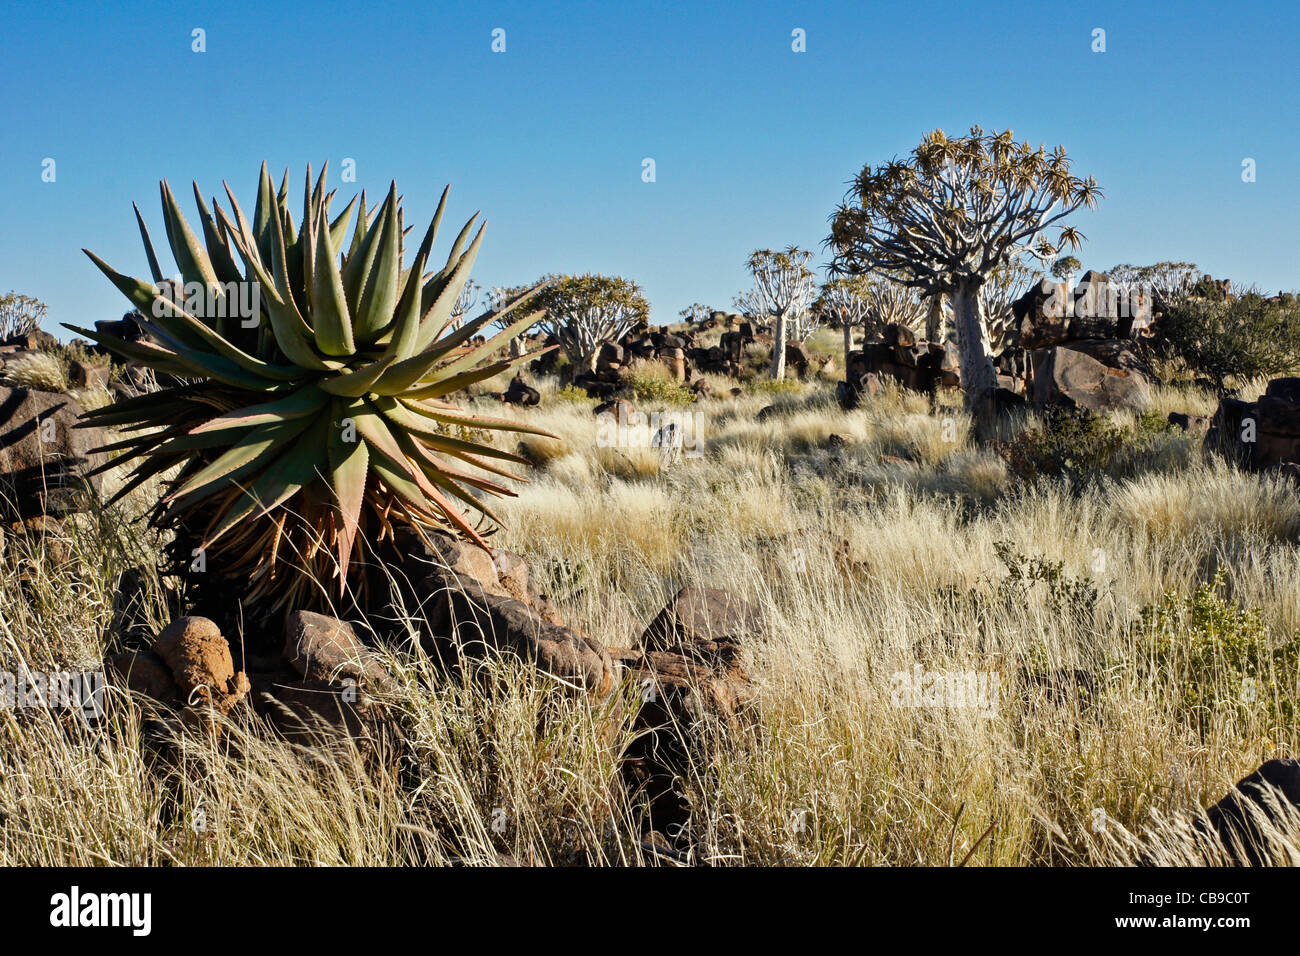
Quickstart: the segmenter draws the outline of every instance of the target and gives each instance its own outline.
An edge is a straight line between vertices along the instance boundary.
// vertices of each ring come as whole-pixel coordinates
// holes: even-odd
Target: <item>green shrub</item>
[[[686,405],[695,401],[695,395],[675,382],[661,377],[637,375],[629,378],[627,384],[635,402],[639,403],[669,405]]]
[[[1193,371],[1210,379],[1221,392],[1226,391],[1228,378],[1242,379],[1291,373],[1300,367],[1300,306],[1293,295],[1267,299],[1252,290],[1217,301],[1207,296],[1190,296],[1174,302],[1161,322],[1160,333],[1166,347]]]
[[[776,397],[797,395],[805,391],[806,386],[795,379],[787,379],[777,380],[769,378],[756,378],[747,384],[747,390],[752,394]]]
[[[1063,480],[1071,486],[1084,485],[1104,475],[1114,476],[1127,465],[1149,456],[1157,440],[1173,431],[1172,425],[1155,413],[1142,414],[1134,426],[1126,426],[1086,409],[1050,407],[1045,412],[1039,425],[1027,429],[1008,442],[992,442],[993,447],[1006,463],[1009,471],[1022,481],[1031,482],[1044,478]]]
[[[1300,636],[1293,634],[1278,644],[1270,642],[1258,609],[1243,607],[1220,596],[1226,577],[1221,570],[1209,584],[1201,584],[1191,595],[1169,592],[1157,603],[1143,609],[1140,618],[1150,670],[1162,680],[1173,684],[1183,707],[1190,711],[1202,730],[1210,724],[1210,716],[1220,708],[1234,708],[1244,716],[1261,713],[1272,726],[1295,718],[1296,667],[1300,666]]]
[[[592,400],[584,389],[569,384],[562,387],[556,391],[555,396],[557,400],[575,404],[587,404]]]

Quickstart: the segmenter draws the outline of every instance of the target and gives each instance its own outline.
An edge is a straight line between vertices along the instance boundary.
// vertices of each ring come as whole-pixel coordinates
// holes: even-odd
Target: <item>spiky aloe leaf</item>
[[[138,321],[150,337],[137,343],[89,330],[76,330],[129,360],[192,381],[88,413],[87,422],[121,431],[107,446],[133,465],[128,491],[158,476],[172,475],[151,516],[155,525],[180,530],[207,549],[217,571],[247,584],[246,597],[276,606],[307,606],[326,597],[320,583],[334,579],[345,594],[367,541],[404,523],[422,537],[434,527],[448,527],[487,547],[470,515],[497,521],[483,496],[513,494],[503,480],[523,480],[499,463],[526,461],[478,437],[502,431],[554,437],[524,421],[476,416],[447,400],[457,391],[535,356],[500,360],[499,349],[531,324],[521,295],[505,309],[450,329],[451,307],[466,281],[483,236],[476,214],[458,235],[442,270],[425,273],[448,196],[446,189],[409,266],[403,262],[407,227],[395,184],[377,209],[368,210],[363,192],[332,218],[325,169],[304,183],[300,229],[289,212],[287,175],[277,191],[263,163],[251,221],[226,185],[229,212],[194,189],[203,240],[188,224],[168,184],[160,187],[168,245],[181,277],[192,284],[225,286],[195,300],[159,290],[163,272],[142,216],[136,210],[152,283],[125,276],[88,252],[93,262],[144,314]],[[254,315],[232,315],[231,306],[256,301]],[[476,339],[491,321],[504,328],[483,343]]]

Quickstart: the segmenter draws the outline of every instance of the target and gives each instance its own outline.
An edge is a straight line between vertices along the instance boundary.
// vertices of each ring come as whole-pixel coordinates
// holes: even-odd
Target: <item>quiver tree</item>
[[[537,324],[546,334],[554,337],[576,368],[595,371],[602,345],[618,340],[638,324],[648,320],[649,306],[639,285],[626,278],[589,273],[582,275],[551,275],[544,279],[550,283],[537,294],[533,307],[544,310],[544,316]]]
[[[492,286],[485,295],[485,303],[487,310],[495,316],[503,312],[509,305],[513,301],[529,290],[527,286]],[[527,332],[526,328],[521,334],[512,338],[508,344],[509,354],[512,358],[523,354],[524,348],[524,336]],[[504,320],[490,322],[490,328],[504,328],[509,324],[510,316],[506,316]]]
[[[968,137],[950,139],[941,131],[931,132],[909,157],[875,168],[866,165],[854,180],[844,202],[835,210],[828,244],[834,252],[832,271],[835,275],[880,272],[896,275],[928,297],[940,293],[951,298],[962,382],[968,408],[982,410],[997,384],[979,292],[994,270],[1025,254],[1046,261],[1064,247],[1077,247],[1082,238],[1074,228],[1057,224],[1082,206],[1093,207],[1101,194],[1092,177],[1086,180],[1070,175],[1071,164],[1062,146],[1050,152],[1014,142],[1012,131],[986,134],[976,126]],[[1059,233],[1053,242],[1046,232],[1055,225]]]
[[[818,299],[814,303],[812,311],[843,330],[846,361],[853,348],[853,328],[862,327],[866,335],[882,333],[885,326],[893,324],[903,325],[916,331],[926,318],[928,306],[920,301],[914,290],[887,277],[863,275],[832,278],[822,285]]]
[[[1020,259],[1013,259],[1004,265],[994,269],[987,280],[979,289],[980,302],[992,347],[996,352],[1015,341],[1012,336],[1015,326],[1013,303],[1024,295],[1034,285],[1040,274],[1031,269]]]
[[[771,316],[774,321],[774,343],[770,374],[777,380],[784,378],[786,346],[791,339],[802,342],[816,329],[817,321],[809,309],[815,294],[814,276],[808,264],[812,256],[810,252],[792,246],[783,251],[760,249],[752,253],[745,265],[755,280],[752,289],[736,298],[737,307],[757,315]]]
[[[477,300],[480,287],[475,281],[469,280],[462,289],[453,305],[452,314],[452,328],[458,328],[475,304]]]
[[[685,322],[693,324],[698,324],[703,322],[709,318],[713,311],[709,306],[699,303],[693,303],[692,305],[678,313],[679,317]]]
[[[0,297],[0,338],[9,338],[16,335],[29,334],[38,330],[47,313],[47,306],[37,298],[21,295],[12,291]]]
[[[1082,264],[1078,258],[1073,256],[1064,256],[1057,259],[1052,265],[1050,270],[1052,275],[1063,282],[1073,285],[1072,280],[1074,275],[1080,269]]]
[[[1194,263],[1162,261],[1151,265],[1141,266],[1122,264],[1114,266],[1108,274],[1113,283],[1123,292],[1147,291],[1151,292],[1153,307],[1163,312],[1178,304],[1193,293],[1202,274],[1200,269]]]

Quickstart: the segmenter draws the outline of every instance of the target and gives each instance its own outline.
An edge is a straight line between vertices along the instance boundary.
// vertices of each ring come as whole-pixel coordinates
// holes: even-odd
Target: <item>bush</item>
[[[1201,585],[1190,595],[1168,592],[1159,603],[1144,608],[1139,619],[1148,642],[1149,666],[1160,678],[1174,684],[1183,707],[1192,712],[1200,728],[1208,727],[1214,710],[1225,707],[1237,708],[1244,717],[1253,712],[1264,714],[1271,726],[1295,718],[1295,675],[1300,662],[1300,636],[1294,635],[1272,647],[1258,610],[1245,608],[1220,596],[1226,577],[1221,570],[1210,583]]]
[[[6,364],[4,368],[3,377],[5,383],[22,387],[51,392],[66,392],[70,386],[67,367],[56,354],[45,352],[29,352]]]
[[[1210,379],[1221,392],[1225,392],[1227,378],[1243,379],[1289,373],[1300,367],[1300,309],[1293,295],[1268,299],[1251,290],[1216,301],[1208,296],[1193,295],[1176,301],[1165,315],[1160,330],[1166,346],[1192,370]]]
[[[573,404],[588,404],[591,400],[585,389],[579,388],[570,384],[557,389],[555,396],[556,400],[567,402]]]
[[[1032,482],[1042,478],[1059,479],[1072,486],[1083,485],[1101,476],[1114,473],[1130,461],[1149,456],[1157,439],[1173,430],[1168,422],[1155,413],[1146,413],[1139,418],[1134,426],[1124,426],[1087,409],[1047,408],[1040,425],[1025,430],[1009,442],[993,442],[993,447],[1005,461],[1010,472],[1023,481]]]
[[[805,391],[806,385],[794,379],[787,379],[777,380],[769,378],[756,378],[746,384],[747,391],[756,395],[763,395],[778,397],[798,395]]]
[[[636,403],[670,405],[688,405],[696,399],[694,393],[663,377],[637,375],[629,378],[627,384]]]

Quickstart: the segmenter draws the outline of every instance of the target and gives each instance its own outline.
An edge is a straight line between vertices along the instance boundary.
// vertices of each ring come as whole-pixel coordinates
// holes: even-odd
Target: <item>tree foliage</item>
[[[538,294],[533,307],[544,311],[544,317],[536,324],[542,331],[555,338],[574,364],[593,369],[602,345],[616,341],[638,324],[649,319],[649,306],[639,284],[622,277],[589,273],[581,275],[548,275],[542,281],[548,283]]]
[[[1160,327],[1165,343],[1192,370],[1210,379],[1221,393],[1227,390],[1227,380],[1295,373],[1300,367],[1300,305],[1294,295],[1266,298],[1254,289],[1243,289],[1218,300],[1205,295],[1188,294],[1175,301],[1166,313]]]
[[[1083,236],[1061,221],[1081,207],[1093,207],[1102,194],[1094,179],[1075,177],[1063,146],[1050,151],[1015,142],[1012,131],[985,134],[977,125],[968,137],[949,139],[940,129],[930,133],[908,158],[876,167],[864,166],[834,215],[828,243],[835,253],[831,268],[836,274],[884,271],[905,277],[903,281],[927,291],[950,291],[961,279],[985,280],[991,271],[1025,254],[1046,261],[1063,248],[1079,246]],[[1054,242],[1046,233],[1053,226],[1058,230]]]

